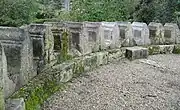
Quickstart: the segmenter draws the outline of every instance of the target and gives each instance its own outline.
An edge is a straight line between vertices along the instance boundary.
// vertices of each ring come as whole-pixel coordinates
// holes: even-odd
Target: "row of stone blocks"
[[[69,43],[70,47],[69,52],[73,54],[74,50],[78,51],[78,56],[84,55],[103,50],[119,48],[122,46],[148,45],[152,43],[152,44],[165,44],[163,43],[171,44],[178,43],[179,35],[179,31],[178,27],[174,24],[167,24],[163,27],[160,23],[150,23],[149,27],[144,23],[140,23],[136,22],[132,23],[114,22],[101,22],[103,23],[95,22],[83,22],[85,23],[69,22],[64,23],[58,22],[50,22],[52,23],[38,24],[33,24],[19,28],[14,28],[0,27],[0,31],[1,63],[1,71],[0,78],[4,80],[0,81],[0,98],[1,96],[1,92],[3,92],[5,99],[9,96],[37,75],[37,71],[42,65],[50,63],[52,60],[56,59],[56,53],[60,54],[61,45],[62,41],[62,33],[64,29],[69,30]],[[153,43],[154,41],[159,41],[155,43]],[[142,54],[141,52],[137,54]]]
[[[144,23],[137,22],[133,22],[132,24],[129,22],[82,22],[84,23],[78,22],[47,22],[43,24],[31,24],[29,27],[29,32],[33,40],[34,52],[35,56],[39,57],[42,56],[46,56],[47,61],[50,60],[50,61],[54,59],[56,55],[56,53],[60,52],[62,40],[62,35],[63,29],[68,29],[69,31],[69,53],[73,56],[79,56],[84,55],[103,50],[112,49],[123,47],[141,46],[148,45],[179,44],[180,42],[180,32],[178,27],[177,24],[167,23],[164,26],[160,23],[155,23],[153,22],[148,25]]]

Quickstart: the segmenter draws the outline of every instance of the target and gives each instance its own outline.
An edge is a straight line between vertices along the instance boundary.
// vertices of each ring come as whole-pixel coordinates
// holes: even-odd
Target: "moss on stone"
[[[175,45],[173,52],[175,54],[180,54],[180,45]]]
[[[84,72],[84,65],[82,60],[79,61],[79,60],[75,62],[73,68],[73,77],[77,77],[78,76],[82,73]]]
[[[48,77],[45,75],[44,77],[40,76],[36,78],[31,82],[29,82],[29,84],[22,88],[18,91],[12,96],[9,98],[13,99],[20,98],[24,98],[26,107],[26,110],[38,110],[40,109],[40,105],[44,103],[45,100],[57,91],[65,89],[66,85],[65,83],[61,83],[57,82],[56,78],[51,77],[53,78]]]
[[[152,46],[148,47],[149,55],[153,55],[161,53],[160,52],[160,47],[157,45]]]
[[[58,57],[58,63],[61,63],[67,60],[73,59],[72,58],[72,57],[69,53],[69,34],[67,30],[65,28],[62,34],[61,44],[60,55]]]

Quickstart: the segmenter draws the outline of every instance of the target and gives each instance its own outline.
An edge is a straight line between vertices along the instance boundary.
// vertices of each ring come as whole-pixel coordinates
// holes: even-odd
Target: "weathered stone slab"
[[[5,77],[5,86],[4,88],[6,92],[5,93],[5,97],[7,97],[16,90],[17,90],[25,84],[32,78],[35,76],[36,76],[36,72],[33,71],[33,60],[32,55],[33,57],[31,41],[29,38],[28,34],[29,33],[24,30],[25,29],[6,27],[0,27],[0,41],[4,50],[7,60],[7,77]]]
[[[3,105],[5,105],[4,98],[5,100],[5,96],[4,93],[5,95],[4,91],[5,93],[4,89],[5,81],[4,80],[4,76],[7,75],[7,63],[6,65],[7,61],[6,63],[6,57],[5,56],[3,47],[2,47],[0,43],[0,110],[5,110],[5,106]]]
[[[164,28],[162,24],[160,23],[151,22],[148,26],[149,27],[150,35],[151,44],[156,45],[160,45],[164,44],[165,40],[164,35]]]
[[[120,45],[118,37],[119,35],[119,29],[117,23],[113,22],[102,22],[100,29],[101,43],[101,48],[102,50],[106,49],[110,49],[119,48],[121,47],[121,43]]]
[[[98,52],[96,53],[97,55],[97,66],[99,66],[104,65],[108,63],[108,52]]]
[[[125,54],[126,58],[127,58],[131,60],[145,58],[149,57],[148,56],[148,49],[147,48],[139,47],[128,47],[130,48],[126,48],[126,56]]]
[[[84,22],[83,32],[84,38],[83,42],[84,41],[83,45],[84,44],[82,47],[84,52],[82,53],[88,54],[90,53],[99,51],[100,45],[100,34],[99,30],[100,32],[100,27],[101,23],[97,22]]]
[[[25,110],[25,103],[23,98],[18,98],[20,99],[12,99],[7,101],[6,106],[6,110]]]
[[[149,45],[150,44],[149,33],[149,29],[146,23],[137,22],[133,22],[132,24],[133,32],[133,38],[134,36],[135,44],[138,46],[145,45]]]
[[[165,44],[173,44],[178,43],[176,44],[180,43],[179,33],[179,29],[177,24],[171,23],[166,23],[164,26],[164,30]]]
[[[174,47],[174,45],[150,45],[152,46],[148,46],[148,50],[150,55],[163,54],[169,54],[173,53]]]
[[[112,49],[114,50],[109,50],[108,53],[108,62],[113,62],[117,61],[122,58],[124,57],[123,54],[122,50],[120,49]]]
[[[133,37],[132,26],[130,22],[118,22],[119,30],[120,35],[119,33],[120,40],[120,44],[124,47],[129,47],[134,46],[134,41]]]

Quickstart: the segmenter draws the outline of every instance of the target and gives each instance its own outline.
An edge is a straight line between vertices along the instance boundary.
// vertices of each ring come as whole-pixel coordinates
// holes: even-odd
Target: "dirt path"
[[[138,60],[131,62],[125,59],[124,59],[119,62],[101,67],[98,69],[84,74],[80,77],[72,81],[70,88],[62,92],[57,93],[48,99],[48,100],[44,105],[44,110],[180,110],[180,55],[158,55],[154,56],[150,56],[147,60]]]

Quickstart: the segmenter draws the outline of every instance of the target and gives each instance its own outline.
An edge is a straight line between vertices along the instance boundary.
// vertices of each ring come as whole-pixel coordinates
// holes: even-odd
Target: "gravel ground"
[[[70,87],[66,90],[58,92],[51,97],[45,102],[43,106],[43,110],[180,110],[180,55],[157,55],[153,56],[150,56],[147,61],[146,59],[136,60],[131,62],[125,59],[122,60],[116,63],[103,66],[91,72],[86,73],[69,83]],[[149,61],[151,63],[145,63]]]

